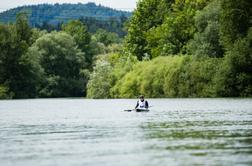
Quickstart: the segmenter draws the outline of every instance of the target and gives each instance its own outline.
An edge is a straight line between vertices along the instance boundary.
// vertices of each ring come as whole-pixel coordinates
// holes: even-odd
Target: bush
[[[185,57],[180,65],[180,66],[172,75],[167,77],[168,81],[168,87],[170,87],[173,92],[171,96],[172,97],[214,97],[215,95],[214,89],[213,86],[213,79],[215,76],[215,74],[219,67],[219,64],[220,60],[218,59],[213,58],[195,59],[189,56],[190,57]]]
[[[111,83],[112,77],[111,73],[112,69],[112,67],[110,63],[106,60],[104,56],[106,56],[108,55],[99,55],[102,56],[104,57],[99,57],[101,58],[96,61],[96,65],[94,68],[93,73],[92,73],[89,81],[87,87],[87,97],[90,98],[109,98],[110,96],[109,92],[111,87],[112,87]]]
[[[4,85],[0,85],[0,99],[9,99],[13,97],[13,94],[9,94],[9,92],[8,94],[9,88]]]
[[[138,96],[139,94],[143,94],[149,97],[155,98],[158,97],[215,97],[215,92],[213,86],[213,79],[217,70],[219,66],[219,59],[209,58],[208,59],[196,60],[189,56],[174,56],[172,57],[160,57],[156,58],[151,61],[140,62],[136,64],[133,68],[133,70],[128,73],[120,80],[115,84],[114,89],[117,89],[117,97],[126,98],[130,98]]]
[[[90,98],[105,98],[118,97],[117,87],[113,87],[128,71],[132,70],[132,68],[133,64],[137,61],[135,57],[128,55],[123,54],[123,55],[118,54],[114,53],[110,53],[112,54],[101,55],[96,58],[98,58],[95,65],[93,73],[91,75],[87,88],[87,97]]]

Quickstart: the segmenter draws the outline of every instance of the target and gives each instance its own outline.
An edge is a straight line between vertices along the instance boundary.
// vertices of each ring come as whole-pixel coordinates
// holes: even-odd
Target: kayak
[[[134,110],[137,112],[148,112],[150,110],[147,108],[138,108]]]
[[[123,111],[129,112],[133,111],[140,112],[149,112],[151,110],[144,108],[136,108],[138,109],[129,110],[125,110]]]

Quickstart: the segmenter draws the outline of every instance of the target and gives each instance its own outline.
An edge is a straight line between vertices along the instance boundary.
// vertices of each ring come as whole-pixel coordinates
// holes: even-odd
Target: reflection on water
[[[0,165],[39,165],[112,165],[162,165],[252,165],[252,99],[153,99],[148,101],[154,106],[151,111],[147,113],[125,112],[123,110],[132,108],[135,104],[135,100],[94,100],[72,99],[50,99],[45,100],[24,100],[0,101]]]
[[[247,129],[251,122],[222,122],[211,123],[207,122],[196,121],[194,122],[186,122],[182,124],[178,123],[171,122],[163,123],[150,123],[146,126],[142,127],[146,134],[146,138],[151,140],[155,139],[164,143],[160,145],[157,144],[156,147],[151,147],[154,148],[170,150],[184,150],[182,151],[191,150],[196,150],[191,154],[193,155],[198,153],[197,150],[205,150],[204,156],[212,151],[219,150],[228,150],[233,153],[245,153],[252,154],[252,129]],[[228,125],[232,125],[234,124],[240,126],[229,129]],[[246,126],[243,129],[242,125]]]

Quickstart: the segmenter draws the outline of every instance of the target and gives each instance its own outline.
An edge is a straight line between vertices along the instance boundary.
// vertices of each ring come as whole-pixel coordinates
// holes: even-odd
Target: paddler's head
[[[139,98],[141,101],[144,101],[144,96],[142,95],[140,95]]]

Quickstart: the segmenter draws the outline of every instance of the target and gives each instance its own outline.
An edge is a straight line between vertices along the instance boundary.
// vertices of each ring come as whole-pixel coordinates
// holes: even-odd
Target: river
[[[122,111],[134,107],[136,100],[127,99],[109,100],[65,99],[36,99],[32,100],[0,100],[0,165],[5,166],[82,166],[86,165],[95,166],[146,166],[199,165],[252,165],[252,99],[147,99],[152,106],[150,112],[140,113]]]

